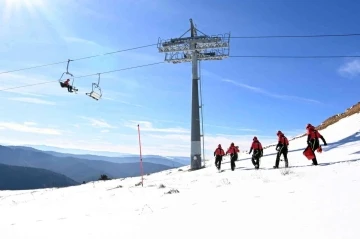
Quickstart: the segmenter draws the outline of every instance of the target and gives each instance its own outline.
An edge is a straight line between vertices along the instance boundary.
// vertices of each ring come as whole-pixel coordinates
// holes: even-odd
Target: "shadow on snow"
[[[347,163],[360,161],[360,157],[359,159],[355,159],[340,161],[325,163],[320,163],[316,166],[309,164],[311,165],[306,165],[292,166],[287,167],[289,168],[297,168],[310,167],[327,166],[328,166],[340,163]],[[255,168],[254,168],[236,167],[235,170],[239,169],[244,170],[255,170]],[[261,166],[259,170],[276,170],[273,168],[261,168]],[[232,169],[224,169],[224,171],[229,171]],[[285,168],[283,167],[279,167],[279,169]]]
[[[345,144],[353,142],[360,141],[360,132],[357,132],[345,138],[333,143],[328,143],[328,145],[323,147],[325,148],[327,152],[328,151],[335,148],[339,147]],[[356,153],[359,153],[360,151],[359,152]]]

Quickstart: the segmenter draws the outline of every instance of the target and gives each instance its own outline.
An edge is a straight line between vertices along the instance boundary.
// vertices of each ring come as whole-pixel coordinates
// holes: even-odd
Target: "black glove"
[[[327,146],[327,143],[324,143],[324,146]]]

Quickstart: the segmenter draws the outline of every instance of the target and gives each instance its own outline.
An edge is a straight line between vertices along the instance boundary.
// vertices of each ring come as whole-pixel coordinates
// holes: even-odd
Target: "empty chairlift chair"
[[[89,93],[87,93],[85,94],[96,100],[98,100],[102,97],[102,93],[99,83],[100,85],[100,73],[98,73],[98,83],[92,83],[92,91]]]

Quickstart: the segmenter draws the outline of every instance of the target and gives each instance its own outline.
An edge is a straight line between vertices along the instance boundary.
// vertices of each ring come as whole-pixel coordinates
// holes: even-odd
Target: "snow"
[[[303,137],[290,142],[289,169],[271,169],[275,162],[275,150],[273,146],[264,151],[260,170],[254,170],[249,155],[241,154],[235,171],[231,171],[228,159],[223,162],[222,167],[225,171],[218,173],[212,160],[207,163],[207,168],[191,172],[186,167],[161,172],[144,177],[144,187],[135,186],[141,178],[132,178],[93,182],[83,185],[59,189],[48,189],[21,191],[0,191],[0,238],[12,239],[25,238],[47,239],[64,238],[122,238],[126,239],[149,238],[163,239],[204,238],[274,238],[278,239],[287,238],[295,239],[299,238],[338,239],[360,238],[359,218],[360,209],[360,113],[346,118],[321,131],[328,143],[323,149],[323,153],[318,155],[319,166],[311,166],[311,162],[301,155],[307,141]],[[179,193],[165,194],[172,189],[177,189]],[[162,183],[166,188],[159,188]]]

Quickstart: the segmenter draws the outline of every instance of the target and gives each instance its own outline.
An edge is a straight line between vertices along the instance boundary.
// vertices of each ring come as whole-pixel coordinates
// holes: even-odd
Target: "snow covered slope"
[[[244,238],[331,239],[360,239],[359,217],[360,208],[360,113],[343,120],[321,131],[328,143],[322,154],[318,155],[319,166],[314,166],[301,154],[306,144],[306,139],[302,138],[291,141],[289,159],[291,169],[271,169],[275,161],[275,147],[265,149],[266,156],[262,158],[261,170],[254,170],[248,155],[240,155],[235,172],[231,171],[227,158],[222,166],[224,172],[218,174],[212,161],[208,163],[208,168],[192,172],[187,171],[188,167],[182,167],[183,171],[173,170],[158,173],[144,177],[144,187],[135,186],[141,179],[135,178],[120,179],[104,182],[97,182],[61,189],[47,189],[31,191],[0,191],[0,238],[43,239],[98,238],[116,239],[146,238],[151,239],[218,238],[235,239]],[[165,194],[172,190],[179,193]]]

